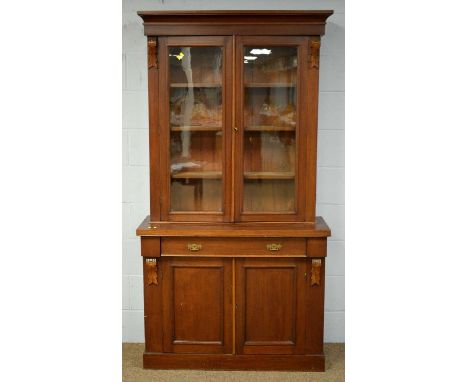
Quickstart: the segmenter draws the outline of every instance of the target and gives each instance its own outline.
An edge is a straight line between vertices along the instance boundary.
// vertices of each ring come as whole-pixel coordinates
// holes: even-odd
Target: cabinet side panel
[[[150,267],[146,260],[146,258],[142,257],[143,265],[144,300],[144,304],[145,344],[145,352],[163,352],[163,336],[162,313],[162,289],[160,280],[161,274],[159,270],[160,264],[155,267]],[[158,280],[157,284],[149,281],[150,279],[149,272],[156,272],[156,280]],[[161,263],[160,258],[156,262]],[[153,275],[151,279],[155,280]]]
[[[315,221],[316,195],[316,175],[317,153],[318,107],[319,83],[319,58],[320,36],[314,36],[309,39],[308,56],[309,65],[306,70],[307,78],[307,91],[306,104],[304,105],[305,115],[307,122],[307,143],[306,152],[308,156],[306,162],[307,171],[306,194],[306,208],[305,221]]]
[[[147,51],[148,57],[148,99],[149,121],[149,132],[150,164],[150,207],[151,221],[156,221],[160,220],[160,189],[159,184],[161,175],[158,167],[160,147],[158,119],[159,107],[158,109],[159,75],[158,52],[159,52],[158,37],[148,37],[148,47]]]
[[[306,354],[323,354],[324,313],[324,301],[325,279],[325,258],[313,259],[308,258],[307,261],[308,287],[306,301]],[[318,278],[314,273],[314,261],[320,261],[320,272]]]

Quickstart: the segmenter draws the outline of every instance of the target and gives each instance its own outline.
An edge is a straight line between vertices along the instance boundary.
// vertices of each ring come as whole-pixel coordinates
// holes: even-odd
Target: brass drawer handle
[[[202,245],[200,244],[193,243],[189,243],[187,246],[188,250],[191,251],[198,251],[202,249]]]
[[[279,251],[282,247],[282,245],[281,244],[271,243],[272,244],[267,244],[266,247],[269,251]]]

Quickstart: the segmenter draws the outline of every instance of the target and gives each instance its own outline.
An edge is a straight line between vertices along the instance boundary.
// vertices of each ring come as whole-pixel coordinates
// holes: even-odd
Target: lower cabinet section
[[[145,324],[146,348],[143,366],[153,368],[176,368],[278,370],[323,370],[324,364],[323,347],[323,324],[324,258],[315,259],[308,257],[258,258],[172,257],[160,257],[156,259],[145,259],[144,275],[145,285]]]

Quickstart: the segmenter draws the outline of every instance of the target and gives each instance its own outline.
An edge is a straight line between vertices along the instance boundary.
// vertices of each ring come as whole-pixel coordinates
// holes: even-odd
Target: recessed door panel
[[[239,354],[297,354],[303,352],[304,347],[305,293],[305,259],[238,259],[236,263],[236,349]]]
[[[245,345],[263,345],[272,343],[291,345],[295,344],[295,329],[296,297],[295,291],[296,277],[296,268],[268,268],[246,267],[244,276],[245,290]]]
[[[232,352],[232,260],[212,259],[168,259],[164,261],[163,272],[164,318],[164,352],[197,353],[227,353]]]

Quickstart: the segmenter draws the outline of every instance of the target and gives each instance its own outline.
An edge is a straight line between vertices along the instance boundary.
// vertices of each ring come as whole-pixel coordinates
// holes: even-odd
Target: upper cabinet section
[[[138,13],[143,18],[148,42],[148,59],[151,221],[204,222],[313,222],[315,218],[315,193],[320,35],[324,34],[325,22],[333,11],[158,11]]]
[[[167,36],[200,35],[291,35],[319,36],[324,34],[326,19],[333,14],[332,10],[280,10],[210,11],[143,11],[137,13],[144,21],[144,31],[146,36]]]

